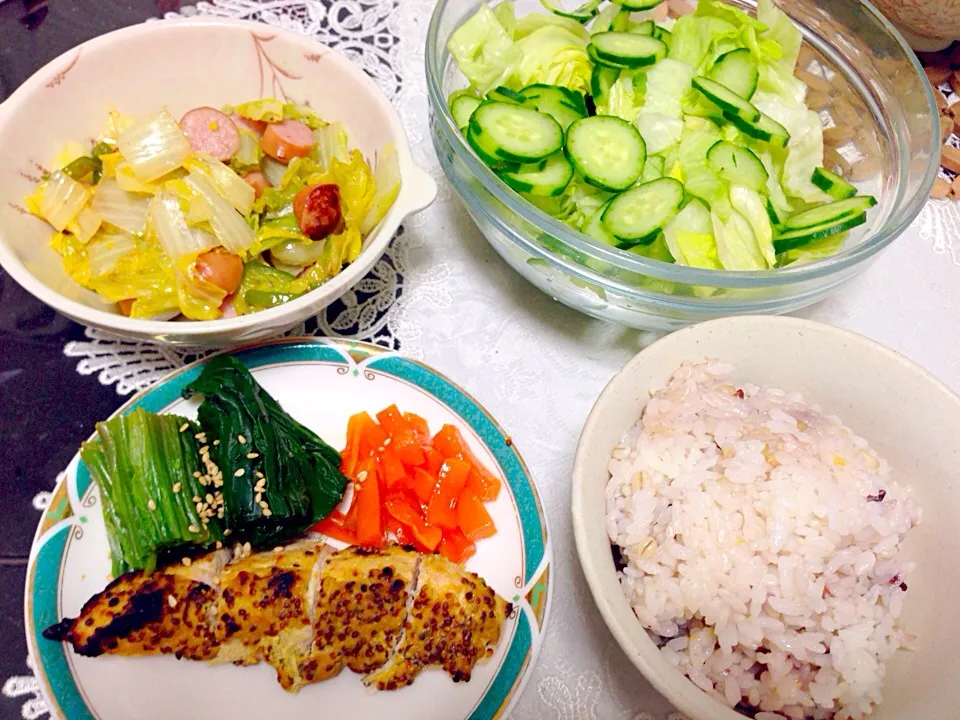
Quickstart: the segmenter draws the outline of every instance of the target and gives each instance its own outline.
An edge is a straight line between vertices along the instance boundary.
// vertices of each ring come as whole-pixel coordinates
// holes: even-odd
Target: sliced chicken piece
[[[457,682],[470,680],[474,666],[489,657],[499,641],[503,622],[512,609],[512,605],[499,597],[482,579],[439,555],[425,555],[421,560],[415,594],[404,628],[403,636],[389,662],[363,679],[364,683],[382,690],[393,690],[410,684],[426,666],[440,666]]]
[[[66,619],[43,632],[48,639],[70,642],[79,655],[96,656],[103,654],[134,655],[174,654],[177,658],[208,660],[217,655],[217,645],[212,620],[218,593],[215,583],[224,559],[223,553],[214,553],[194,562],[190,567],[179,565],[156,573],[130,572],[117,578],[87,602],[76,619]]]
[[[336,675],[344,666],[358,673],[369,673],[388,661],[402,632],[410,591],[415,585],[419,556],[415,551],[397,547],[377,551],[368,551],[358,548],[349,548],[333,554],[327,560],[321,574],[317,611],[314,652],[302,669],[303,674],[314,683]]]
[[[276,669],[279,683],[287,690],[296,690],[305,682],[297,668],[311,651],[313,636],[312,627],[320,566],[330,551],[324,543],[305,541],[288,546],[281,551],[256,553],[226,566],[221,575],[221,592],[217,610],[217,640],[222,647],[214,663],[232,662],[239,665],[255,664],[263,660]]]

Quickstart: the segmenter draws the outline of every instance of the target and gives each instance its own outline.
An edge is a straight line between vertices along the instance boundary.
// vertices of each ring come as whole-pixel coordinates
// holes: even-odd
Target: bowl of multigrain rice
[[[960,686],[941,679],[960,676],[960,624],[953,622],[953,600],[960,592],[960,530],[955,515],[960,502],[960,398],[930,374],[897,353],[854,333],[794,317],[725,318],[681,330],[644,349],[610,381],[585,422],[574,465],[572,507],[577,551],[599,611],[628,658],[658,691],[693,720],[863,720],[953,717],[960,700]]]

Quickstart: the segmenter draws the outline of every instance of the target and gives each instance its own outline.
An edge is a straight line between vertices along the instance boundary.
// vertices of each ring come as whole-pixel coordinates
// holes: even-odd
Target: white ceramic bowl
[[[918,651],[898,653],[890,664],[883,688],[884,701],[870,720],[953,719],[960,704],[960,684],[944,679],[960,677],[960,624],[956,620],[955,600],[960,594],[960,523],[956,522],[960,496],[960,398],[930,374],[897,353],[853,333],[796,318],[756,316],[716,320],[679,331],[644,349],[608,383],[585,423],[574,465],[572,507],[575,537],[582,566],[600,612],[628,658],[657,690],[693,720],[743,720],[743,716],[705,694],[664,659],[633,613],[619,586],[604,522],[604,489],[609,455],[622,433],[637,421],[651,391],[663,385],[681,362],[717,358],[734,363],[739,380],[802,392],[806,401],[820,404],[826,412],[836,414],[890,462],[898,481],[912,486],[924,514],[922,523],[907,536],[903,553],[920,564],[910,579],[903,615],[906,628],[918,636]]]
[[[256,23],[210,18],[153,22],[126,28],[98,37],[63,54],[28,79],[0,108],[0,263],[13,279],[45,303],[78,322],[132,338],[175,344],[230,345],[278,334],[316,314],[363,278],[379,259],[405,217],[429,205],[437,194],[436,182],[413,162],[401,122],[385,96],[365,73],[342,56],[302,35]],[[168,322],[130,319],[69,279],[62,269],[59,256],[47,245],[53,231],[42,221],[25,213],[20,204],[41,172],[68,140],[82,141],[103,133],[109,107],[138,117],[167,106],[176,117],[196,105],[220,106],[256,98],[284,95],[296,102],[309,104],[325,119],[345,123],[352,146],[360,149],[370,161],[390,143],[398,150],[402,187],[394,206],[365,240],[361,255],[338,275],[302,297],[272,309],[230,319]]]

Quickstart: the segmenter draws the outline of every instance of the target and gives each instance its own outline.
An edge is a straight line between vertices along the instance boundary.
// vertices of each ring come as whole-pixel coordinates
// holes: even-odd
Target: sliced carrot
[[[359,447],[361,460],[377,454],[383,446],[388,437],[382,428],[367,414],[363,413],[365,417],[363,420],[363,425],[360,429],[361,434]]]
[[[398,484],[405,484],[408,478],[407,472],[403,464],[397,454],[391,446],[387,446],[377,453],[380,463],[380,467],[386,487],[390,488]]]
[[[443,531],[443,538],[439,546],[439,552],[452,562],[457,563],[462,563],[474,555],[476,551],[476,545],[469,539],[458,529],[455,528]]]
[[[342,454],[341,470],[346,476],[351,477],[355,475],[360,453],[360,441],[361,429],[366,420],[372,421],[366,413],[359,413],[350,417],[347,428],[347,437],[346,446]]]
[[[428,504],[427,520],[430,524],[440,526],[444,528],[453,528],[457,527],[456,503],[466,484],[471,468],[470,464],[458,457],[450,457],[445,460],[438,477],[438,481]]]
[[[402,493],[393,493],[386,499],[385,506],[388,515],[408,528],[412,532],[417,544],[421,545],[431,552],[436,549],[442,539],[443,534],[440,528],[432,526],[425,521],[420,511],[416,498]]]
[[[444,456],[434,449],[432,448],[427,448],[424,452],[425,457],[423,463],[419,466],[433,476],[437,476],[443,463]]]
[[[467,486],[461,494],[457,503],[458,526],[467,538],[474,541],[492,536],[496,533],[496,528],[492,519],[485,507],[483,501]]]
[[[453,456],[460,457],[473,465],[483,484],[484,492],[480,497],[486,501],[495,500],[499,493],[501,483],[498,477],[485,467],[472,452],[460,432],[455,426],[447,424],[433,437],[433,447],[446,458]]]
[[[392,438],[397,434],[409,428],[396,405],[394,404],[384,409],[377,413],[376,417],[384,431]]]
[[[392,436],[390,448],[396,453],[401,461],[406,465],[411,467],[421,465],[425,459],[424,449],[421,445],[420,438],[416,431],[410,428],[407,428]]]
[[[431,439],[428,423],[423,417],[412,413],[404,412],[403,418],[409,427],[416,432],[423,444],[429,444]]]
[[[335,512],[312,527],[312,530],[323,534],[335,539],[352,545],[357,543],[356,530],[349,527],[348,517]]]
[[[357,512],[357,544],[367,547],[382,547],[384,542],[381,512],[378,464],[375,459],[369,459],[361,463],[362,470],[357,475],[354,504]]]
[[[413,490],[417,498],[423,503],[428,503],[433,494],[435,488],[437,484],[437,478],[421,468],[413,468]]]

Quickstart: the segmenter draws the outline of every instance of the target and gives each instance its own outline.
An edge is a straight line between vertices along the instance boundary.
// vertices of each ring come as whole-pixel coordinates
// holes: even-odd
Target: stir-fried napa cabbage
[[[308,126],[315,139],[308,156],[280,162],[265,153],[255,124],[236,123],[240,141],[232,157],[225,162],[195,150],[167,108],[140,120],[110,109],[105,130],[92,146],[70,141],[54,160],[57,168],[23,201],[27,210],[48,222],[56,231],[49,245],[61,256],[67,276],[135,318],[169,318],[179,315],[196,320],[220,318],[229,302],[239,315],[274,306],[319,286],[358,258],[364,241],[390,210],[400,191],[399,158],[393,146],[383,147],[370,162],[351,144],[344,124],[326,122],[310,108],[267,97],[223,109],[223,113],[258,122],[296,121]],[[298,192],[318,183],[338,185],[343,222],[325,237],[313,239],[302,232],[292,206]],[[231,292],[218,285],[205,264],[205,255],[216,252],[232,255],[239,268],[239,286]],[[268,184],[260,196],[244,175],[261,172]]]

